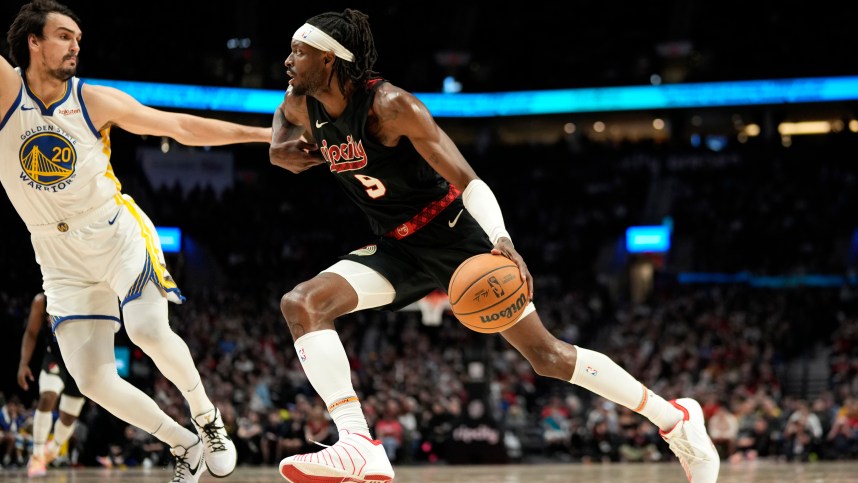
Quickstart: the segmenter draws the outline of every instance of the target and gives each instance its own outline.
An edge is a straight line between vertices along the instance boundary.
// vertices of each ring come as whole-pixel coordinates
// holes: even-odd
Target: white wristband
[[[503,217],[501,210],[495,196],[487,184],[483,181],[479,179],[473,179],[467,186],[463,192],[462,199],[465,207],[471,215],[478,223],[488,236],[492,244],[496,244],[499,238],[504,237],[511,240],[509,233],[505,229]]]

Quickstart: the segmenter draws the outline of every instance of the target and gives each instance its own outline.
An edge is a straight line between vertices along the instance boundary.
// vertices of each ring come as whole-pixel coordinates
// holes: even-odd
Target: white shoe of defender
[[[684,417],[669,431],[660,433],[680,462],[690,483],[713,483],[717,481],[720,467],[720,457],[706,431],[702,409],[698,402],[690,398],[683,398],[669,402],[683,413]]]
[[[197,483],[202,475],[206,470],[206,465],[204,457],[204,448],[201,440],[199,440],[189,448],[178,446],[171,448],[170,451],[175,457],[174,477],[168,483]]]
[[[237,462],[237,454],[235,446],[228,435],[219,411],[216,408],[193,418],[194,424],[202,440],[205,451],[205,458],[209,473],[218,478],[228,477],[235,469]]]
[[[281,461],[279,467],[280,473],[288,482],[295,483],[387,483],[393,480],[395,473],[380,441],[371,439],[363,435],[343,430],[337,443],[318,452],[291,456]]]

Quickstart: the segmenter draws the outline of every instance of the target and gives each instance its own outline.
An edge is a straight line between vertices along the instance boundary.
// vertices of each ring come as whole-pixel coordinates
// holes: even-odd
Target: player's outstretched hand
[[[516,263],[520,271],[521,277],[528,285],[529,300],[533,300],[534,290],[533,279],[522,257],[515,249],[511,240],[505,237],[500,237],[497,241],[491,253],[497,255],[503,255]]]

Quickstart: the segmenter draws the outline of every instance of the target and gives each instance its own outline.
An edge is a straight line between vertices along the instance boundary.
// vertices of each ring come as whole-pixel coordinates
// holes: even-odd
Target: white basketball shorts
[[[43,287],[47,300],[47,310],[51,317],[53,329],[62,321],[77,319],[102,319],[115,321],[118,331],[120,306],[139,296],[144,286],[150,281],[161,287],[171,301],[181,303],[184,299],[167,271],[158,235],[150,219],[126,194],[118,196],[97,208],[50,226],[29,227],[36,258],[43,274]]]

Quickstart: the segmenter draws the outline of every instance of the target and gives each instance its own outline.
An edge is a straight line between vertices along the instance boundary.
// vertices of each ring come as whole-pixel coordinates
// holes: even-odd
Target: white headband
[[[336,40],[326,33],[311,25],[306,23],[297,29],[292,38],[305,43],[320,50],[333,52],[335,56],[349,62],[354,62],[354,55]]]

